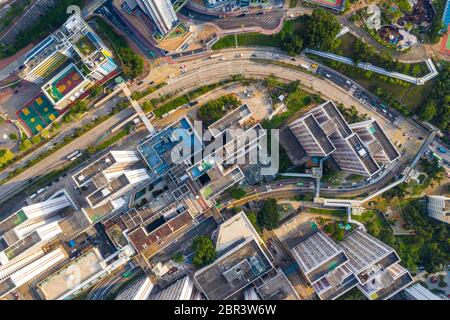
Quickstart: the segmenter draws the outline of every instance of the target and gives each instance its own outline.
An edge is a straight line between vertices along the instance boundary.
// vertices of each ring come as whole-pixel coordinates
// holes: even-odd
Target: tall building
[[[178,280],[169,286],[159,291],[153,293],[149,296],[148,300],[193,300],[197,297],[196,292],[193,282],[189,276],[185,276]]]
[[[371,119],[366,121],[349,125],[332,101],[327,102],[318,106],[306,114],[289,125],[289,130],[309,157],[324,157],[331,156],[339,166],[341,170],[365,176],[372,176],[381,170],[378,163],[388,163],[396,160],[399,156],[399,154],[376,121]],[[287,154],[296,154],[291,152]]]
[[[117,68],[117,67],[111,58],[112,56],[109,50],[84,20],[79,15],[73,15],[65,22],[63,26],[41,42],[25,55],[26,59],[24,63],[24,70],[20,73],[24,79],[35,83],[42,83],[53,71],[57,70],[60,66],[65,65],[72,60],[73,64],[81,71],[86,78],[91,78],[95,80],[99,80]]]
[[[75,214],[81,225],[94,223],[106,216],[126,205],[131,190],[138,188],[152,179],[150,172],[146,169],[137,152],[135,151],[116,150],[112,151],[78,171],[72,177],[78,188],[82,191],[82,195],[86,201],[86,205],[83,204],[81,211]]]
[[[154,285],[152,282],[149,277],[144,277],[118,294],[115,300],[147,300],[150,294],[154,287]]]
[[[444,299],[430,291],[419,283],[416,283],[410,287],[405,289],[403,292],[408,300],[444,300]]]
[[[392,144],[378,123],[372,119],[371,119],[357,123],[351,124],[349,126],[353,132],[357,134],[376,162],[387,163],[394,161],[400,157],[399,153]]]
[[[203,293],[206,298],[212,300],[256,299],[279,300],[284,299],[295,300],[299,298],[292,286],[284,274],[275,268],[272,262],[273,258],[244,212],[242,211],[221,224],[218,229],[216,246],[217,258],[214,262],[196,271],[194,275],[194,281],[196,285]]]
[[[56,193],[47,200],[24,207],[0,223],[0,228],[5,231],[0,237],[0,265],[6,265],[24,256],[34,248],[38,247],[60,235],[63,231],[60,226],[60,222],[70,213],[76,208],[67,193],[63,190]]]
[[[438,220],[446,223],[450,223],[450,198],[442,196],[427,196],[427,211],[429,216]]]
[[[178,20],[174,9],[172,4],[170,0],[137,0],[138,3],[141,9],[150,16],[162,34],[167,34],[175,25]]]
[[[101,80],[110,73],[117,69],[116,65],[109,50],[85,21],[78,15],[72,15],[59,29],[42,41],[25,55],[24,67],[19,76],[28,81],[38,84],[46,82],[41,88],[43,95],[58,109],[63,109],[69,104],[74,101],[84,93],[87,86],[94,82]]]
[[[412,277],[406,269],[399,265],[400,259],[394,249],[361,230],[357,229],[346,236],[343,241],[336,243],[321,231],[314,231],[303,238],[292,250],[293,255],[301,269],[319,297],[324,300],[334,300],[356,286],[369,300],[388,299],[412,283]]]
[[[0,297],[4,296],[13,290],[23,285],[44,272],[49,268],[53,267],[67,258],[66,252],[61,248],[51,248],[45,246],[50,242],[62,236],[69,231],[64,224],[64,223],[77,208],[68,194],[64,189],[57,192],[45,201],[40,202],[23,207],[18,211],[11,215],[0,223],[0,229],[3,233],[0,237]]]

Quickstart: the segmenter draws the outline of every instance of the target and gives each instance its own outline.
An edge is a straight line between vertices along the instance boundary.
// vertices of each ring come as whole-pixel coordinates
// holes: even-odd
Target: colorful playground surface
[[[43,90],[50,96],[52,100],[56,103],[61,100],[69,93],[78,86],[85,80],[82,75],[74,65],[70,65],[62,71],[45,85],[44,84]]]
[[[345,0],[304,0],[307,2],[313,3],[319,5],[341,11],[344,10],[345,6]]]
[[[33,135],[34,135],[40,132],[57,118],[61,115],[54,107],[50,102],[48,98],[43,94],[29,102],[26,106],[21,109],[16,113],[18,118],[21,122],[29,131]]]
[[[450,25],[448,26],[448,30],[447,32],[442,39],[441,42],[440,52],[443,54],[450,55]]]

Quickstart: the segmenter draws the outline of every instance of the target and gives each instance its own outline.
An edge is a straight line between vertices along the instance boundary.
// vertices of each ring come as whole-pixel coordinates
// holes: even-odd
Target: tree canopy
[[[102,93],[103,89],[101,86],[97,85],[93,85],[89,90],[89,93],[92,98],[98,97],[101,93]]]
[[[14,158],[14,153],[8,149],[0,149],[0,168],[7,164],[10,161]]]
[[[205,236],[199,236],[194,239],[193,244],[193,249],[195,250],[195,254],[193,260],[193,264],[198,268],[202,267],[209,264],[213,262],[216,256],[216,251],[213,242],[209,237]]]
[[[233,188],[231,188],[229,192],[230,192],[231,197],[234,199],[240,199],[246,196],[246,192],[243,188],[235,187]]]
[[[387,243],[397,249],[399,255],[407,268],[413,271],[417,270],[419,266],[423,266],[427,272],[432,273],[439,271],[449,262],[450,254],[449,227],[443,223],[432,219],[427,216],[425,205],[417,200],[413,200],[406,205],[402,212],[402,216],[415,232],[414,236],[398,237],[393,237],[391,229],[386,229],[384,233],[380,235],[381,240]]]
[[[82,100],[77,100],[74,104],[70,109],[68,113],[64,116],[63,121],[66,122],[70,122],[79,120],[82,114],[88,111],[88,107],[86,101]]]
[[[205,125],[210,125],[224,116],[228,108],[229,109],[234,109],[240,105],[240,101],[235,97],[231,95],[226,95],[214,100],[212,100],[202,106],[198,110],[198,114],[199,118],[203,121]]]
[[[264,203],[263,207],[257,216],[257,221],[260,226],[268,230],[271,230],[278,227],[279,223],[280,215],[279,216],[277,201],[274,199],[269,199],[264,202]]]
[[[329,50],[332,46],[334,41],[337,34],[341,28],[339,23],[334,15],[322,9],[317,9],[313,11],[312,15],[307,18],[304,29],[303,37],[303,41],[306,47],[312,48],[316,48],[324,50]]]
[[[450,130],[450,63],[441,61],[443,67],[433,84],[433,87],[425,102],[421,107],[419,111],[419,115],[422,120],[431,122],[441,129],[446,131]]]

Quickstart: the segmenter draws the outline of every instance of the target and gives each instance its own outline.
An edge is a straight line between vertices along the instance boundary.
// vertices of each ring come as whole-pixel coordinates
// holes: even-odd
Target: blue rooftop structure
[[[447,2],[444,10],[443,17],[443,24],[446,30],[450,22],[450,0],[447,0]]]
[[[168,127],[138,146],[138,149],[148,165],[155,175],[157,177],[164,175],[170,168],[172,163],[171,160],[171,152],[174,147],[180,143],[187,143],[193,155],[195,148],[201,148],[203,145],[201,140],[195,133],[190,123],[186,118],[182,118],[181,120]],[[185,139],[181,136],[177,137],[174,134],[176,129],[185,129],[190,136],[190,139]]]
[[[56,39],[51,35],[49,36],[43,40],[36,46],[25,55],[27,61],[33,58],[46,48],[51,45],[55,43]]]

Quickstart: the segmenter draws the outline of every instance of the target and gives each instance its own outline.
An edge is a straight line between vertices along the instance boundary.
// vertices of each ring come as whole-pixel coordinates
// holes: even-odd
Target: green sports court
[[[16,113],[18,118],[28,131],[33,135],[37,134],[41,131],[61,115],[58,111],[57,111],[44,94],[42,94],[26,104],[26,106],[21,109]]]

